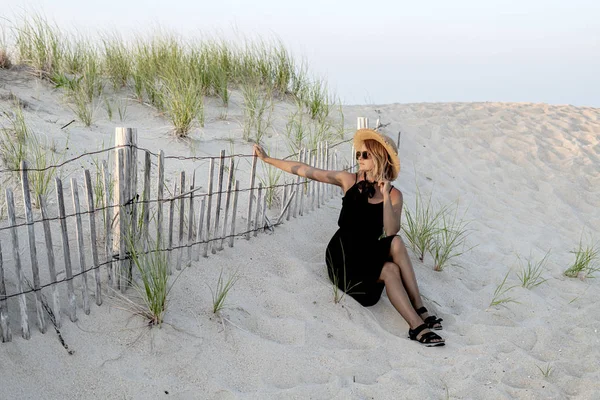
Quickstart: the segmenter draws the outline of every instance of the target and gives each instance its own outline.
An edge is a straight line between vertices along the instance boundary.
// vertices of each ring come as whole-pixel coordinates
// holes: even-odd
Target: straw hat
[[[356,131],[353,139],[354,147],[357,148],[366,140],[374,140],[380,143],[386,150],[390,158],[392,164],[393,172],[394,173],[390,180],[393,181],[397,178],[400,170],[400,160],[399,160],[397,147],[392,138],[382,133],[369,129],[360,129]]]

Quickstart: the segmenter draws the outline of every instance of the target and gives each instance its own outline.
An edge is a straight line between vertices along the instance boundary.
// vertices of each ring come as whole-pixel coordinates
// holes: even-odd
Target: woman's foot
[[[427,347],[444,346],[445,344],[445,340],[435,333],[430,331],[426,324],[422,324],[414,329],[409,329],[408,333],[411,340],[417,341]]]
[[[422,306],[416,310],[417,313],[421,318],[428,328],[436,330],[442,330],[443,328],[441,324],[442,319],[435,316],[429,316],[428,311],[424,306]]]

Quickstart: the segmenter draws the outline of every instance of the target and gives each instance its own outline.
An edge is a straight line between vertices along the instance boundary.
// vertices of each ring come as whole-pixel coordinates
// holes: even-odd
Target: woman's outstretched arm
[[[345,191],[354,183],[355,175],[345,171],[340,171],[326,170],[315,168],[304,163],[288,160],[283,160],[271,157],[269,157],[261,146],[255,143],[254,148],[254,154],[263,161],[277,168],[289,173],[315,180],[321,182],[332,184],[342,187]]]

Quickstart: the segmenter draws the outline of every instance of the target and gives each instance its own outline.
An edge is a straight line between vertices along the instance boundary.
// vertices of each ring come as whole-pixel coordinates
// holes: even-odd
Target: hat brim
[[[392,181],[396,179],[399,173],[400,169],[400,161],[398,156],[397,149],[391,144],[386,141],[382,134],[377,132],[370,129],[359,129],[355,134],[353,140],[354,147],[357,148],[366,140],[372,140],[376,141],[382,145],[385,149],[390,157],[392,162],[392,166],[394,174]],[[388,140],[393,140],[388,137]]]

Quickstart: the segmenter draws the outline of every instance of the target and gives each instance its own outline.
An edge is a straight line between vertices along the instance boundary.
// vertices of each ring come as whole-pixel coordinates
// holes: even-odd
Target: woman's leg
[[[400,273],[400,267],[392,262],[386,262],[384,265],[379,279],[384,282],[387,295],[392,304],[405,320],[409,323],[410,329],[414,329],[424,323],[421,318],[416,312],[411,302],[403,284],[403,280]],[[430,331],[426,328],[417,336],[419,337]],[[443,341],[439,339],[437,340],[433,340],[434,342]]]
[[[392,258],[394,263],[399,266],[403,283],[409,298],[415,310],[421,308],[423,304],[420,294],[415,274],[408,252],[400,236],[395,236],[392,241],[390,247],[390,255]],[[423,320],[428,317],[428,312],[421,315]]]

